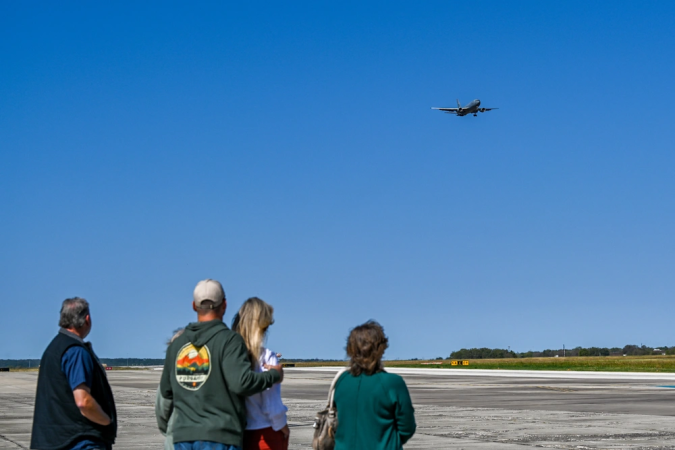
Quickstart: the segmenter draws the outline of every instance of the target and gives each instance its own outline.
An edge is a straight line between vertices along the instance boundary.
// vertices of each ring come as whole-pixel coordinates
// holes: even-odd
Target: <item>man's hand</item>
[[[283,434],[284,438],[284,439],[288,440],[290,435],[290,430],[287,424],[282,429],[278,430]]]
[[[269,370],[272,369],[276,370],[280,374],[281,378],[279,382],[282,382],[284,377],[283,366],[282,364],[274,365],[269,365],[265,364],[264,367]]]
[[[100,425],[108,426],[111,422],[110,417],[104,412],[96,400],[90,395],[90,389],[86,384],[82,383],[73,390],[74,399],[82,415],[91,421]]]

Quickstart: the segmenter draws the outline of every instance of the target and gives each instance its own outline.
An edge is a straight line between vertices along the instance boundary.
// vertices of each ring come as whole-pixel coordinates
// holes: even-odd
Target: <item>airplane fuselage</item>
[[[462,116],[470,114],[474,114],[478,112],[479,111],[479,107],[481,103],[480,100],[476,99],[471,102],[465,106],[460,108],[457,112],[457,116]]]
[[[451,114],[455,114],[458,116],[472,115],[477,116],[478,111],[482,113],[484,112],[499,108],[490,108],[480,107],[481,103],[479,99],[475,99],[469,103],[465,106],[461,106],[459,100],[457,100],[457,108],[451,107],[432,107],[431,109],[439,110],[443,112]]]

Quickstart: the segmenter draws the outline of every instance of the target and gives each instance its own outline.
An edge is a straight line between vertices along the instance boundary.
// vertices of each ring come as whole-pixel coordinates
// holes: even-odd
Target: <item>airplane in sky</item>
[[[478,112],[484,112],[499,108],[481,108],[480,105],[481,103],[479,99],[476,99],[463,107],[461,105],[458,99],[457,102],[458,108],[453,108],[433,107],[430,109],[438,110],[442,111],[446,113],[455,114],[458,116],[464,116],[468,114],[472,114],[476,117]]]

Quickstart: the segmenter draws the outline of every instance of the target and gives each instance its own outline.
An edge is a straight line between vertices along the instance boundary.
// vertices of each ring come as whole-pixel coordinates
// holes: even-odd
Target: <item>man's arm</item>
[[[106,414],[98,403],[91,395],[91,389],[95,364],[91,356],[87,350],[80,346],[72,346],[66,350],[61,361],[61,368],[65,375],[72,390],[75,402],[82,415],[91,421],[101,425],[109,425],[111,421],[110,417]]]
[[[221,365],[225,378],[230,390],[238,395],[249,396],[258,393],[270,387],[274,384],[283,380],[283,370],[281,365],[269,366],[270,371],[259,373],[252,370],[246,347],[242,337],[236,333],[231,340],[225,345]]]
[[[82,383],[73,390],[75,401],[82,415],[91,421],[104,426],[109,425],[111,421],[110,417],[106,414],[95,399],[91,396],[89,387],[84,383]]]

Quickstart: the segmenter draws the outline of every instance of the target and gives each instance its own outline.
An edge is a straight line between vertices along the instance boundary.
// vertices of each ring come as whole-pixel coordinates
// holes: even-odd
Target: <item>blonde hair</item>
[[[274,323],[273,314],[273,307],[257,297],[251,297],[243,303],[239,311],[235,316],[233,322],[232,329],[242,336],[247,347],[252,367],[255,368],[258,363],[261,354],[265,336],[268,327]]]

